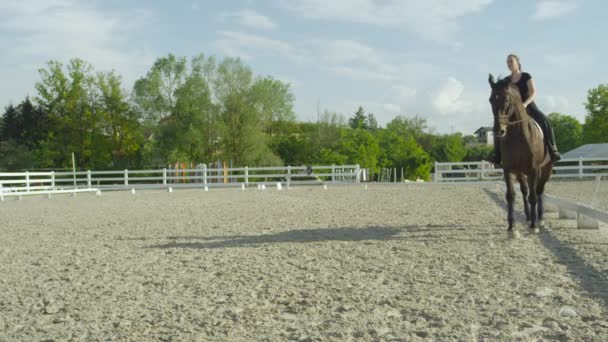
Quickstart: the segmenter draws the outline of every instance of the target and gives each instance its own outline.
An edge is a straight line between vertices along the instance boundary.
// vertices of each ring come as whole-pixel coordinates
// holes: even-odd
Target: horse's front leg
[[[512,174],[508,170],[503,170],[504,177],[506,185],[506,190],[507,210],[508,230],[509,232],[513,231],[514,221],[514,206],[515,194]]]
[[[530,223],[529,227],[534,233],[538,233],[538,228],[536,227],[537,221],[537,212],[538,214],[537,208],[538,200],[537,187],[539,179],[540,174],[539,170],[534,170],[528,177],[528,188],[530,189],[529,193],[530,213]]]
[[[524,175],[522,174],[517,174],[517,179],[520,185],[520,190],[522,194],[524,207],[524,211],[526,219],[526,223],[530,221],[530,210],[528,198],[529,191],[527,182]]]

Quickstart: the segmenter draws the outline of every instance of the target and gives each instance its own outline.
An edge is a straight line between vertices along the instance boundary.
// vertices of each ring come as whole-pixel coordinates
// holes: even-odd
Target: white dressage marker
[[[276,183],[277,189],[278,190],[280,190],[278,191],[282,190],[282,186],[280,182],[278,182]]]
[[[169,193],[173,193],[173,188],[171,187],[169,187],[168,190]]]
[[[134,188],[132,188],[131,191],[132,194],[134,195],[136,192]]]

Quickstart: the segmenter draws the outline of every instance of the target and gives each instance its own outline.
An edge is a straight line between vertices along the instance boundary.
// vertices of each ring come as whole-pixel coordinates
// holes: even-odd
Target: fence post
[[[434,166],[434,173],[433,178],[434,176],[434,182],[438,182],[439,177],[438,172],[437,165],[437,161],[435,161]]]
[[[336,182],[335,181],[335,165],[332,164],[331,168],[332,174],[332,183]]]
[[[583,176],[583,157],[581,156],[579,156],[579,178],[582,178]]]
[[[355,179],[356,183],[359,183],[360,181],[360,171],[361,173],[360,165],[358,164],[356,164],[356,174]]]
[[[27,171],[25,172],[26,180],[26,191],[29,192],[30,192],[30,178],[29,171]]]
[[[128,185],[129,184],[128,181],[128,171],[126,168],[124,171],[124,185]]]
[[[485,177],[484,173],[485,169],[485,163],[482,161],[480,165],[480,180],[483,181]]]
[[[165,168],[163,168],[163,185],[166,185],[167,183],[167,169]]]
[[[206,187],[207,183],[207,165],[205,164],[203,164],[203,183]]]
[[[55,190],[55,172],[53,171],[51,171],[51,189],[54,190]]]
[[[245,184],[248,185],[249,183],[249,173],[248,166],[245,166]]]
[[[87,185],[90,190],[92,183],[91,170],[87,170]]]
[[[291,178],[291,167],[289,164],[287,167],[287,188],[291,187],[290,186]]]

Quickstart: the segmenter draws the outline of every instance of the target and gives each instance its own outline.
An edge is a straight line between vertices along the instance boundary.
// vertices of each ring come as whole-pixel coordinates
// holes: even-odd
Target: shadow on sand
[[[224,248],[253,247],[265,244],[288,243],[305,243],[335,241],[351,242],[366,241],[381,241],[406,240],[423,242],[436,241],[445,238],[451,241],[474,234],[479,240],[469,239],[465,241],[488,241],[480,236],[498,234],[494,232],[487,232],[487,226],[436,225],[421,225],[419,226],[389,227],[375,227],[355,228],[351,227],[337,228],[323,228],[292,230],[270,234],[250,235],[193,236],[171,236],[166,238],[173,241],[169,243],[150,246],[146,248],[164,249],[175,248],[209,249]],[[183,242],[177,240],[196,240]],[[481,227],[485,231],[480,231]]]
[[[568,269],[568,271],[573,277],[590,296],[603,302],[605,308],[608,309],[608,275],[598,270],[578,255],[576,250],[560,240],[549,230],[545,229],[541,229],[540,234],[538,234],[539,239],[545,248],[547,248],[559,261],[559,263],[565,265]],[[506,211],[506,200],[494,192],[484,189],[488,196]],[[518,220],[525,220],[523,213],[517,213]],[[505,228],[506,226],[506,216],[505,218]],[[593,231],[587,232],[593,234]]]

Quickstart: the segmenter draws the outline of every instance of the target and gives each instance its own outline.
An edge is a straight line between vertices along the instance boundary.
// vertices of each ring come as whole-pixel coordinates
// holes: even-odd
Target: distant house
[[[476,132],[475,130],[474,134],[477,138],[478,143],[483,143],[489,145],[493,145],[494,143],[493,128],[491,127],[480,127]]]
[[[562,159],[566,159],[577,158],[581,157],[584,158],[608,158],[608,143],[602,143],[598,144],[589,144],[581,146],[575,149],[562,154]]]

